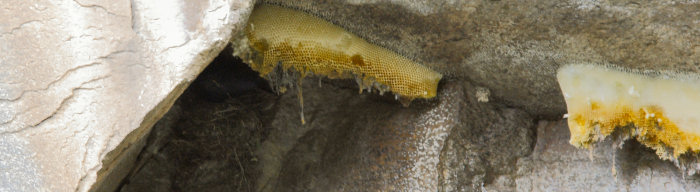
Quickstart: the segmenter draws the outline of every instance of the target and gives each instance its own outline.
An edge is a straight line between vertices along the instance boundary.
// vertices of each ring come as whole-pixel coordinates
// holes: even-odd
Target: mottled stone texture
[[[270,136],[257,152],[264,166],[257,184],[265,191],[291,190],[296,191],[336,191],[340,190],[359,191],[433,191],[437,190],[439,156],[445,141],[453,128],[460,124],[461,109],[465,109],[464,96],[462,86],[448,81],[435,101],[427,103],[415,103],[409,108],[403,108],[397,101],[385,102],[391,97],[379,97],[369,94],[358,96],[355,90],[341,90],[331,87],[321,88],[310,86],[303,91],[313,91],[305,97],[307,105],[312,110],[305,110],[307,117],[307,125],[288,123],[291,119],[297,119],[298,107],[292,103],[282,105],[273,123]],[[264,167],[266,162],[277,167]],[[298,130],[293,135],[287,130]],[[282,98],[295,103],[295,99]]]
[[[452,131],[440,155],[440,191],[477,191],[483,189],[484,185],[498,181],[508,183],[504,186],[515,187],[513,174],[516,169],[514,165],[518,158],[528,155],[533,148],[535,136],[533,129],[533,120],[528,114],[521,110],[507,107],[498,104],[478,102],[477,94],[478,88],[471,86],[467,83],[464,83],[468,91],[467,104],[463,114],[460,118],[463,123]]]
[[[149,189],[159,191],[191,189],[195,186],[212,190],[221,188],[272,191],[434,191],[447,187],[460,187],[463,175],[473,176],[471,172],[465,172],[464,167],[455,165],[465,161],[462,148],[465,142],[472,142],[474,158],[478,158],[487,151],[490,145],[499,146],[488,152],[488,157],[497,161],[479,166],[489,166],[498,173],[513,172],[516,158],[528,153],[533,144],[532,121],[525,112],[489,103],[478,103],[475,93],[477,89],[467,82],[445,81],[437,98],[429,101],[419,101],[406,108],[392,97],[366,93],[359,95],[352,81],[331,81],[319,83],[316,78],[306,79],[303,85],[304,92],[306,124],[302,125],[299,119],[299,102],[295,91],[291,91],[274,100],[276,96],[260,91],[247,95],[227,99],[217,104],[205,101],[212,94],[201,94],[197,97],[191,96],[197,87],[187,91],[171,113],[181,114],[179,123],[173,124],[162,121],[153,133],[169,139],[154,139],[142,156],[144,166],[133,174],[125,184],[121,191],[136,191]],[[205,182],[206,175],[219,175]],[[515,153],[499,153],[513,149],[520,151]],[[209,132],[220,133],[227,136],[217,137]],[[484,179],[476,181],[476,186],[483,185]],[[439,182],[447,177],[455,182]],[[213,165],[220,165],[219,169],[207,169]],[[238,149],[237,157],[233,157],[234,149]],[[249,134],[250,130],[257,133],[262,135]],[[449,140],[450,149],[444,147]],[[483,118],[482,114],[489,114],[488,118]],[[228,180],[228,186],[221,183]],[[192,170],[201,174],[193,175]],[[227,132],[239,133],[231,135]]]
[[[434,100],[415,103],[406,109],[391,98],[370,94],[359,95],[353,82],[337,81],[323,81],[319,84],[314,78],[304,81],[306,125],[300,124],[298,100],[294,90],[279,96],[260,90],[239,96],[228,97],[221,101],[210,102],[212,92],[194,94],[199,87],[191,87],[156,127],[137,168],[121,188],[123,192],[139,191],[220,190],[253,191],[337,191],[579,191],[585,189],[600,191],[691,191],[700,186],[698,176],[683,175],[672,163],[658,159],[652,151],[633,141],[623,143],[607,140],[591,151],[577,149],[568,143],[568,127],[565,121],[534,121],[525,111],[500,104],[479,102],[476,94],[480,88],[472,86],[469,82],[446,82],[440,95]],[[214,95],[228,95],[215,90]],[[431,114],[427,120],[422,114]],[[203,79],[221,81],[225,79]]]
[[[661,160],[655,156],[653,151],[632,140],[622,143],[608,139],[590,151],[578,149],[568,144],[569,131],[565,121],[540,121],[537,126],[537,141],[532,154],[527,157],[519,159],[516,166],[517,172],[509,177],[515,178],[515,187],[505,191],[579,191],[583,190],[588,191],[696,191],[700,186],[700,176],[683,175],[671,162]],[[497,182],[492,185],[499,185]]]
[[[0,5],[0,115],[0,191],[109,191],[114,189],[125,175],[143,145],[143,137],[202,69],[227,43],[233,31],[241,29],[252,6],[251,1],[147,1],[69,0],[65,1],[21,0],[3,0]]]

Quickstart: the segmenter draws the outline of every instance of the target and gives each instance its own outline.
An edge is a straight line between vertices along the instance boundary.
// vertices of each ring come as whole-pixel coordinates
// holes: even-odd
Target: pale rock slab
[[[110,191],[116,187],[142,146],[142,138],[202,69],[228,42],[232,33],[241,29],[253,5],[252,1],[137,1],[98,1],[33,1],[11,0],[0,2],[0,68],[0,174],[0,191]]]

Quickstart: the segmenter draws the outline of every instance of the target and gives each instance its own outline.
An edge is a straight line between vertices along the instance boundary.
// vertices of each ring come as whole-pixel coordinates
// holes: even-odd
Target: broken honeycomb
[[[669,74],[657,75],[618,70],[604,66],[590,65],[569,65],[561,68],[557,75],[558,80],[568,108],[568,123],[571,134],[570,143],[579,147],[587,147],[606,138],[615,132],[619,133],[622,137],[634,138],[644,145],[654,149],[661,158],[668,159],[677,159],[680,155],[690,152],[696,153],[700,152],[700,110],[700,82],[699,78],[688,75]]]

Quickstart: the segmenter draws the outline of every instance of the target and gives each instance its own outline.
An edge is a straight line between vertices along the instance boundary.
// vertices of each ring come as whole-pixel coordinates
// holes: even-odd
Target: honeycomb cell
[[[250,17],[246,32],[249,42],[256,54],[250,66],[264,76],[272,72],[280,65],[286,70],[293,70],[301,73],[302,77],[309,73],[325,76],[331,78],[357,78],[361,89],[370,88],[379,89],[381,94],[387,89],[405,99],[411,100],[417,98],[431,98],[436,96],[438,83],[442,75],[401,55],[384,48],[374,45],[343,29],[326,21],[303,12],[272,5],[262,4],[255,8]]]

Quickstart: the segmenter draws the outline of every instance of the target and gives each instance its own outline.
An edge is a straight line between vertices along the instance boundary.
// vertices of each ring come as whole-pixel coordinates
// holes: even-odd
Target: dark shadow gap
[[[117,191],[254,191],[257,172],[254,168],[258,161],[252,151],[266,138],[268,132],[263,126],[264,122],[268,121],[274,116],[276,96],[272,92],[267,82],[239,58],[233,56],[231,47],[227,46],[184,92],[165,116],[157,122],[148,137],[146,146],[140,154],[130,174],[122,182]]]

